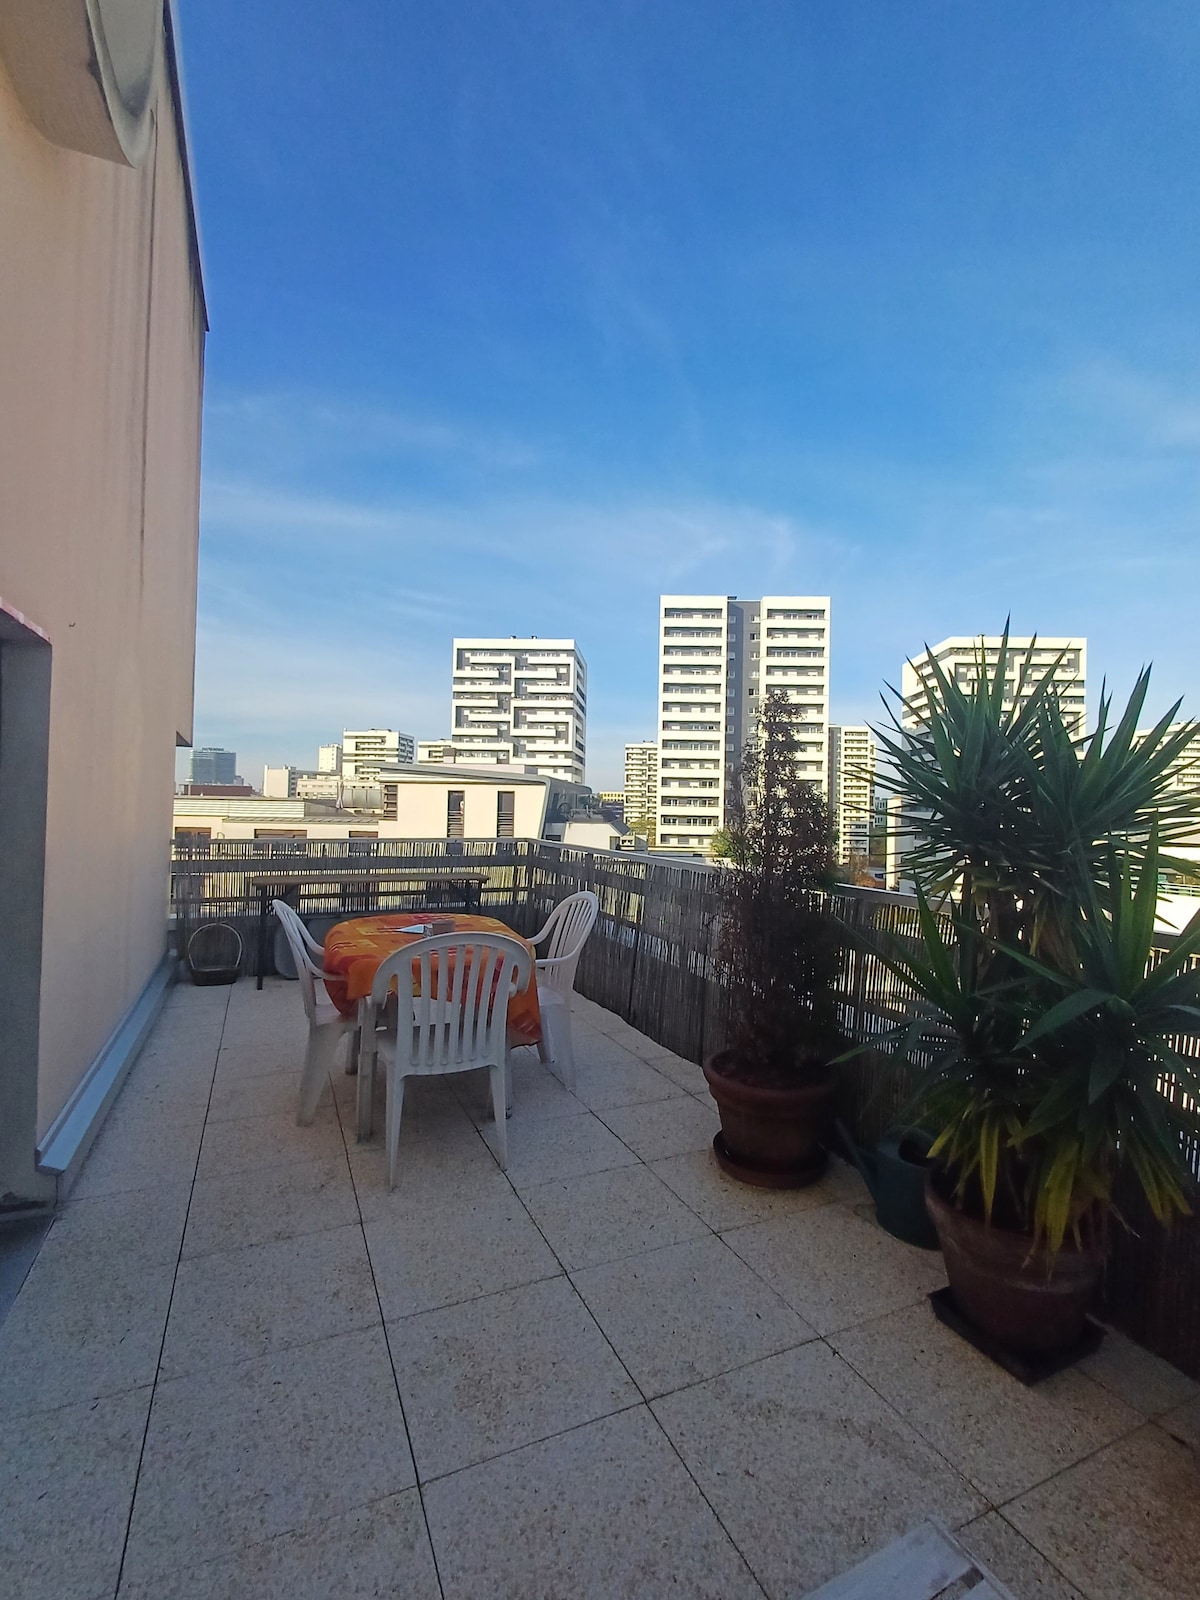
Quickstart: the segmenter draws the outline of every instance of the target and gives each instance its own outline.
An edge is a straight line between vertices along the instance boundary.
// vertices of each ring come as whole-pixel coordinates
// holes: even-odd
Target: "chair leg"
[[[568,1091],[574,1092],[576,1079],[570,1009],[569,1005],[563,1008],[562,1015],[558,1021],[556,1039],[556,1052],[561,1070],[561,1079]]]
[[[495,1127],[494,1144],[494,1153],[501,1169],[506,1171],[507,1163],[506,1075],[503,1064],[489,1068],[494,1123]]]
[[[397,1065],[388,1072],[386,1117],[389,1169],[389,1190],[395,1189],[398,1165],[398,1152],[406,1077],[399,1072]]]
[[[334,1061],[341,1031],[336,1025],[321,1025],[310,1029],[301,1081],[296,1122],[302,1126],[310,1125],[313,1121],[320,1098]]]

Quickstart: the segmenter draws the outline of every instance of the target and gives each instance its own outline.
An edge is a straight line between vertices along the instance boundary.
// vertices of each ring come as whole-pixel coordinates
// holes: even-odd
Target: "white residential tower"
[[[780,689],[804,712],[798,724],[801,742],[798,770],[824,794],[827,788],[830,597],[770,596],[757,600],[693,595],[660,598],[659,705],[658,849],[710,852],[713,834],[724,825],[727,787],[745,743],[756,731],[758,709],[769,690]]]
[[[523,765],[534,773],[579,784],[586,780],[586,665],[573,639],[505,638],[456,638],[453,643],[451,740],[458,760],[478,765]]]

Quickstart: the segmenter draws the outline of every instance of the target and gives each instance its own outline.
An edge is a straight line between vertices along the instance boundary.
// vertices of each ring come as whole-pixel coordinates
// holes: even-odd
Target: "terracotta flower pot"
[[[794,1188],[815,1182],[826,1168],[828,1132],[831,1125],[835,1080],[830,1071],[817,1083],[780,1087],[755,1083],[735,1069],[730,1052],[719,1052],[704,1063],[703,1070],[721,1117],[721,1132],[714,1141],[714,1151],[723,1169],[744,1181],[762,1187]]]
[[[1014,1352],[1047,1353],[1065,1350],[1080,1340],[1103,1265],[1102,1253],[1065,1246],[1052,1260],[1042,1247],[1031,1252],[1031,1238],[1026,1234],[990,1225],[957,1209],[945,1199],[932,1172],[927,1182],[926,1203],[940,1241],[953,1298],[960,1312],[981,1330]]]

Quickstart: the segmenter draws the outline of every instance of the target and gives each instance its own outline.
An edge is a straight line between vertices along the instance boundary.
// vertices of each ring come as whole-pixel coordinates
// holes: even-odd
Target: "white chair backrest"
[[[323,978],[323,970],[314,961],[309,952],[310,939],[300,917],[293,907],[278,898],[273,901],[273,909],[285,934],[294,959],[297,975],[305,1010],[310,1022],[315,1021],[317,1000],[316,982]]]
[[[599,907],[598,897],[592,891],[583,891],[564,899],[554,910],[534,942],[540,945],[544,939],[548,942],[545,957],[538,960],[538,986],[568,992],[573,988],[580,952],[597,919]]]
[[[500,1066],[504,1060],[509,996],[527,987],[533,964],[527,947],[518,939],[497,935],[455,933],[416,940],[387,958],[378,969],[372,986],[371,1005],[379,1012],[394,981],[398,992],[398,1016],[413,1018],[406,1073],[438,1073],[487,1064]],[[402,1020],[398,1026],[397,1060],[404,1061],[405,1026]]]

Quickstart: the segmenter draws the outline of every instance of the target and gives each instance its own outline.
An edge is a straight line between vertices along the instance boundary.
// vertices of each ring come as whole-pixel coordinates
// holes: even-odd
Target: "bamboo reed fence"
[[[581,954],[577,990],[669,1049],[696,1062],[720,1048],[724,1039],[724,1002],[714,965],[719,867],[622,852],[597,852],[531,840],[177,841],[171,857],[171,909],[179,949],[193,928],[206,921],[230,921],[243,935],[245,971],[255,972],[260,901],[252,881],[266,870],[281,873],[280,893],[306,917],[338,918],[428,905],[432,894],[449,909],[464,878],[478,878],[479,908],[527,936],[535,933],[558,901],[583,888],[598,894],[598,924]],[[841,1068],[838,1110],[860,1144],[870,1146],[895,1124],[911,1092],[910,1075],[893,1057],[869,1045],[909,1011],[912,997],[869,948],[881,936],[918,939],[916,904],[911,896],[846,886],[834,896],[834,910],[861,938],[847,942],[838,989],[847,1034],[867,1049]],[[1200,1379],[1200,1220],[1190,1217],[1163,1231],[1132,1188],[1120,1198],[1126,1228],[1115,1226],[1105,1288],[1105,1315],[1140,1342]],[[1186,1151],[1194,1174],[1200,1179],[1200,1148]],[[304,881],[315,867],[323,878]]]

